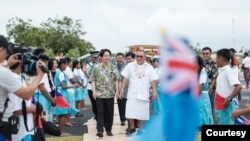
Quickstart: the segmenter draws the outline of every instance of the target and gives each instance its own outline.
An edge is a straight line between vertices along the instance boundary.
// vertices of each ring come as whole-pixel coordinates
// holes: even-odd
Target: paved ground
[[[65,126],[65,131],[72,134],[72,135],[81,136],[85,133],[89,132],[88,131],[87,126],[83,124],[85,123],[94,116],[92,112],[91,104],[89,98],[87,97],[85,101],[87,108],[87,110],[83,111],[80,112],[83,114],[83,117],[71,118],[72,121],[77,123],[75,124],[77,125],[72,126],[74,127]],[[47,135],[45,136],[49,136],[51,135]]]
[[[250,89],[248,88],[247,90],[246,87],[244,80],[243,75],[244,74],[240,73],[240,80],[242,84],[242,88],[243,87],[241,91],[241,94],[242,98],[239,102],[239,107],[244,107],[247,101],[250,97]]]
[[[91,104],[89,99],[88,96],[85,102],[88,108],[86,111],[82,111],[82,112],[84,115],[83,117],[73,118],[72,119],[73,122],[74,120],[77,124],[75,126],[71,127],[66,127],[66,129],[65,130],[73,135],[85,136],[84,137],[84,141],[94,141],[99,140],[101,139],[100,138],[96,136],[96,122],[93,118],[92,110],[91,108]],[[129,139],[125,134],[125,130],[127,127],[127,125],[123,126],[120,126],[120,123],[119,116],[117,108],[117,104],[115,104],[114,124],[113,128],[113,132],[114,136],[113,137],[109,137],[105,135],[107,134],[104,132],[104,137],[100,140],[106,141],[118,141],[116,140],[122,141],[126,141]],[[248,99],[250,95],[250,89],[246,89],[242,73],[241,74],[240,76],[243,88],[241,92],[242,98],[243,99],[239,101],[240,107],[244,107],[244,106]]]
[[[110,137],[106,135],[106,131],[105,133],[104,131],[103,138],[100,138],[96,136],[97,131],[96,128],[96,122],[93,118],[91,119],[85,124],[88,128],[88,133],[85,133],[83,139],[84,137],[84,141],[96,141],[100,140],[105,141],[127,141],[130,139],[125,135],[125,131],[127,127],[127,125],[123,126],[120,125],[120,122],[118,108],[116,103],[115,105],[114,116],[114,120],[112,128],[112,133],[115,135]]]

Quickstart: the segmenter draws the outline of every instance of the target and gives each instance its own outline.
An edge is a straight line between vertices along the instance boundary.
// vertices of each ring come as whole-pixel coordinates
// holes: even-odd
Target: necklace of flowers
[[[140,73],[138,69],[138,65],[136,64],[134,64],[134,68],[135,74],[138,78],[141,78],[145,76],[145,74],[147,67],[146,63],[144,63],[144,65],[142,66],[144,66],[142,71]]]

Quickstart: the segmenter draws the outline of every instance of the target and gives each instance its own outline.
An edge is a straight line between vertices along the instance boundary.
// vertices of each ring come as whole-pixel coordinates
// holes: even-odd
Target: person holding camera
[[[34,94],[34,99],[42,105],[45,112],[48,117],[48,121],[52,122],[52,116],[51,105],[55,104],[55,99],[51,97],[50,92],[51,92],[51,88],[50,87],[48,78],[47,73],[44,73],[42,80],[41,80],[39,85]],[[36,48],[32,53],[32,54],[35,59],[35,56],[37,60],[41,60],[42,62],[46,63],[49,58],[45,53],[45,50],[40,48]],[[26,85],[30,85],[35,78],[37,77],[36,74],[28,73],[24,71],[23,74],[26,84]],[[31,69],[30,71],[32,71]]]
[[[10,56],[7,61],[6,66],[0,65],[0,116],[0,140],[11,140],[11,134],[9,130],[9,126],[8,119],[11,115],[11,110],[6,110],[5,112],[6,107],[4,103],[8,97],[9,94],[12,93],[18,96],[23,99],[27,100],[31,98],[38,85],[42,78],[44,73],[40,68],[41,65],[45,66],[44,62],[38,61],[36,65],[36,70],[37,76],[29,86],[25,87],[23,85],[21,81],[15,77],[15,74],[10,71],[7,67],[12,66],[17,63],[21,61],[17,59],[19,54],[21,53],[17,53]],[[4,36],[0,35],[0,63],[4,62],[6,57],[8,56],[8,42],[6,38]]]
[[[10,93],[9,96],[13,112],[13,114],[17,115],[19,117],[20,121],[20,125],[19,130],[17,134],[12,134],[12,140],[15,141],[20,141],[24,140],[27,141],[31,141],[32,139],[32,135],[34,135],[34,130],[30,130],[34,128],[34,122],[33,113],[37,112],[36,111],[36,105],[32,104],[32,100],[31,99],[27,100],[24,101],[26,106],[25,105],[26,110],[25,111],[27,112],[23,112],[23,99],[12,93]],[[25,81],[21,75],[22,70],[20,61],[18,63],[10,67],[10,69],[15,75],[15,77],[21,81],[24,87],[26,87]],[[24,113],[26,117],[25,119],[24,117]],[[26,120],[26,125],[25,125],[25,121],[23,120]],[[26,127],[24,126],[27,126],[27,130]]]

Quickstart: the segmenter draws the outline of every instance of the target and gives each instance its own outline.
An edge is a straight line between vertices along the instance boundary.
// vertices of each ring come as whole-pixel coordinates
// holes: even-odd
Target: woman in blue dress
[[[213,121],[212,113],[211,104],[208,93],[209,82],[208,81],[208,77],[207,73],[203,67],[203,61],[201,57],[199,56],[197,56],[197,70],[198,74],[199,88],[199,95],[200,93],[199,102],[199,114],[200,118],[199,123],[199,127],[200,129],[202,125],[207,125],[215,123]]]
[[[71,112],[70,108],[70,104],[67,102],[68,96],[68,94],[67,89],[71,88],[75,88],[75,85],[69,86],[67,86],[67,80],[66,75],[62,72],[66,69],[67,65],[67,61],[64,59],[60,59],[58,66],[59,68],[56,73],[54,80],[54,81],[56,88],[56,105],[54,109],[54,115],[58,116],[59,127],[61,131],[61,136],[66,136],[71,134],[64,132],[64,127],[68,116]]]
[[[75,88],[74,92],[75,96],[76,106],[77,109],[81,110],[81,109],[83,102],[82,102],[84,99],[83,86],[84,88],[83,74],[80,72],[82,72],[81,68],[81,64],[80,61],[76,60],[73,62],[73,66],[72,70],[75,78],[75,81],[81,86],[76,88]]]

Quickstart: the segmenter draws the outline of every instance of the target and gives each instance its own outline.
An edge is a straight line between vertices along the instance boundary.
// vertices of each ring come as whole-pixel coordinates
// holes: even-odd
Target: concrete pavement
[[[107,136],[105,131],[102,138],[100,138],[97,136],[96,135],[97,132],[96,127],[96,120],[92,118],[87,121],[84,125],[86,125],[88,129],[88,133],[85,133],[83,136],[84,141],[100,141],[98,140],[107,141],[129,141],[129,136],[128,138],[125,134],[125,131],[128,126],[126,122],[126,124],[125,126],[121,126],[120,124],[120,120],[119,116],[118,107],[117,103],[115,101],[114,110],[114,119],[112,129],[113,136]]]

